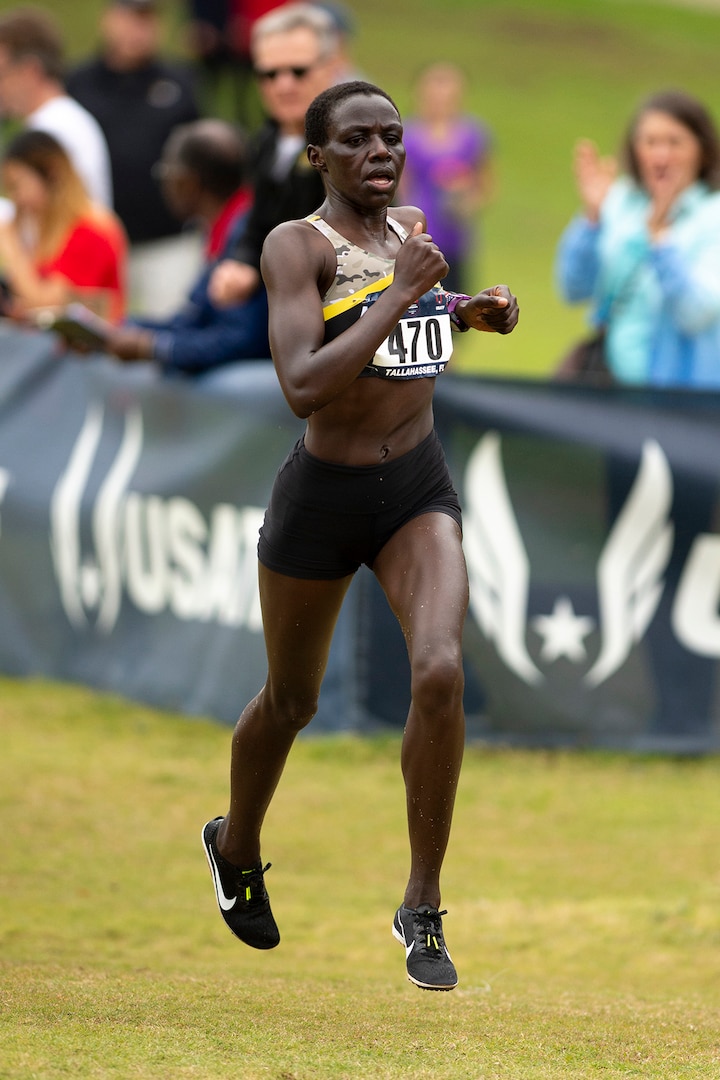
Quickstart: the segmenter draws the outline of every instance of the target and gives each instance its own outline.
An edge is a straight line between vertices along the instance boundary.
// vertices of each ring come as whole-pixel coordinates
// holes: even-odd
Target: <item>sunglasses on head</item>
[[[255,77],[260,81],[273,81],[282,74],[291,74],[295,79],[300,80],[306,77],[312,69],[316,66],[317,62],[314,64],[299,66],[288,66],[270,69],[255,69]]]

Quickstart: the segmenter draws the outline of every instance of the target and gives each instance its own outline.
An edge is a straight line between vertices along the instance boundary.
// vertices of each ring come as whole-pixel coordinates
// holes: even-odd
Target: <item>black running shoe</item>
[[[402,905],[395,914],[392,930],[394,937],[405,946],[408,979],[423,990],[448,991],[454,989],[458,982],[456,970],[445,945],[442,927],[442,917],[447,911],[440,911],[425,903],[415,910]]]
[[[268,896],[264,883],[264,875],[270,866],[269,862],[265,867],[260,864],[248,870],[243,870],[227,861],[218,851],[216,845],[216,835],[223,818],[219,817],[205,824],[202,833],[202,841],[206,854],[221,915],[233,934],[250,946],[257,949],[270,949],[279,945],[280,935],[271,910]]]

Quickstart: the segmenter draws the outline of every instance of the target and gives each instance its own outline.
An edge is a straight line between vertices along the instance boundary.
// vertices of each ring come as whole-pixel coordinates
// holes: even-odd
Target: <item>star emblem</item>
[[[576,663],[585,660],[587,655],[583,639],[595,628],[595,620],[589,617],[575,615],[571,600],[566,595],[556,599],[552,614],[535,616],[531,621],[531,625],[543,640],[541,659],[550,663],[563,656]]]

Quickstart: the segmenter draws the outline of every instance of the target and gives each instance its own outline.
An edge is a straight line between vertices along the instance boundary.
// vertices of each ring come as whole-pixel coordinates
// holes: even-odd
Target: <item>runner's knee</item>
[[[318,704],[319,690],[313,687],[303,690],[291,689],[287,687],[271,690],[272,714],[277,725],[287,730],[297,732],[309,724],[317,712]]]
[[[424,713],[432,715],[451,712],[461,706],[464,687],[464,676],[461,652],[435,650],[413,663],[411,688],[414,707]]]

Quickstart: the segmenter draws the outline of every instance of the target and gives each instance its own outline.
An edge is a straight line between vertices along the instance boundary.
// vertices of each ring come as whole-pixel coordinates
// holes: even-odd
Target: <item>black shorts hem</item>
[[[262,565],[276,573],[305,580],[337,580],[353,575],[362,563],[370,566],[389,539],[411,520],[428,513],[440,512],[450,516],[462,530],[461,508],[448,471],[442,447],[436,433],[432,431],[419,445],[397,459],[367,467],[352,467],[326,462],[311,455],[300,440],[278,471],[258,542],[258,558]]]

